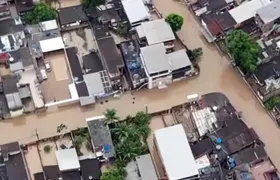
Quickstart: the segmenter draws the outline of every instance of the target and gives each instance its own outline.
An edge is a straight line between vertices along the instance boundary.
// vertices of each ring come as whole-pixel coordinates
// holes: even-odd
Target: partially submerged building
[[[124,63],[121,56],[119,51],[115,43],[114,39],[106,27],[102,26],[103,27],[95,27],[94,29],[94,33],[102,61],[104,66],[108,73],[110,80],[114,82],[119,83],[124,71]]]
[[[191,149],[184,129],[181,124],[161,129],[154,132],[154,141],[160,157],[162,161],[167,178],[171,180],[176,180],[192,178],[198,178],[199,174],[197,166]],[[176,141],[173,140],[176,139]]]
[[[124,42],[120,44],[120,49],[122,53],[123,58],[125,62],[131,84],[132,88],[137,88],[147,82],[147,78],[143,64],[141,60],[140,52],[140,48],[136,40],[132,40],[130,41]]]
[[[263,33],[265,33],[273,29],[274,25],[277,24],[279,25],[280,11],[280,2],[276,0],[276,1],[273,2],[266,6],[265,6],[257,11],[256,16],[256,20],[257,22],[259,27]]]
[[[0,179],[7,180],[25,180],[29,179],[24,161],[23,156],[21,151],[20,146],[18,142],[13,142],[11,143],[0,145]]]
[[[280,58],[279,56],[275,56],[269,61],[265,63],[258,65],[256,70],[253,75],[254,78],[256,82],[258,89],[256,89],[257,92],[260,98],[264,101],[268,100],[271,97],[280,94],[280,77],[279,79],[280,71]]]
[[[72,6],[58,9],[58,17],[61,29],[61,30],[74,29],[80,27],[88,26],[88,18],[84,11],[83,12],[83,8],[80,4],[79,6]]]
[[[160,89],[162,88],[166,88],[168,84],[172,83],[172,74],[171,67],[168,60],[165,47],[163,43],[159,44],[157,44],[149,46],[142,47],[141,50],[141,56],[143,63],[145,67],[145,71],[148,78],[148,87],[149,89],[156,88],[156,87]]]
[[[112,158],[115,156],[115,148],[114,148],[112,140],[110,131],[108,125],[107,126],[104,122],[104,116],[98,116],[96,117],[88,118],[86,119],[88,128],[91,136],[93,148],[95,153],[96,157],[105,160]]]
[[[14,76],[8,75],[6,76],[2,76],[2,79],[3,87],[5,95],[8,105],[11,117],[15,117],[23,114],[23,104],[20,96],[19,89],[18,79],[17,76]]]
[[[174,47],[174,43],[175,37],[173,32],[169,24],[163,19],[157,19],[159,20],[148,21],[150,22],[145,22],[140,25],[136,27],[137,36],[139,41],[139,43],[141,46],[148,45],[153,45],[163,43],[166,49],[173,49]]]

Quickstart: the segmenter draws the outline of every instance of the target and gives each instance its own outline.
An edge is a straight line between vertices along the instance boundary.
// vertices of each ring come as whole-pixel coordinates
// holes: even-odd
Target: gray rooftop
[[[166,50],[163,43],[159,43],[161,44],[157,44],[149,46],[143,47],[141,48],[141,52],[143,63],[144,63],[149,74],[157,73],[170,70],[171,68],[166,54]]]
[[[192,65],[192,64],[184,49],[177,51],[167,54],[168,59],[171,65],[172,71],[187,67]]]
[[[273,21],[279,18],[280,16],[280,1],[278,0],[277,0],[272,3],[258,10],[257,13],[262,20],[265,24]]]
[[[109,146],[109,151],[104,153],[107,158],[111,158],[111,157],[115,156],[115,151],[112,140],[110,131],[108,126],[104,124],[104,116],[100,116],[98,117],[88,118],[87,121],[87,123],[91,137],[93,145],[95,150],[98,151],[102,150],[105,145],[108,146]]]
[[[169,24],[163,19],[158,19],[160,20],[155,20],[142,23],[140,27],[139,25],[136,29],[137,32],[140,37],[142,36],[146,37],[146,39],[149,45],[151,45],[165,42],[175,40],[175,37],[173,32]]]
[[[93,96],[100,95],[101,95],[105,94],[105,90],[103,84],[100,73],[98,72],[94,73],[92,73],[83,75],[89,94]]]
[[[146,154],[141,156],[136,157],[136,160],[140,175],[142,180],[156,180],[158,179],[153,162],[151,158],[150,154]]]

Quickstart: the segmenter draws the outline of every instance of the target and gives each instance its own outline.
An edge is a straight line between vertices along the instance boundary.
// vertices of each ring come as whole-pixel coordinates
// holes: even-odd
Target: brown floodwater
[[[280,169],[280,156],[278,155],[280,150],[280,133],[274,122],[268,116],[265,111],[257,101],[254,96],[242,80],[239,75],[231,66],[226,58],[218,53],[215,47],[206,43],[200,32],[199,26],[196,21],[185,6],[179,2],[171,0],[154,0],[154,4],[165,17],[170,12],[175,12],[184,16],[184,25],[182,29],[178,34],[183,39],[185,44],[190,48],[202,47],[204,54],[200,63],[201,73],[199,77],[192,80],[186,80],[172,84],[166,89],[158,90],[142,91],[132,94],[128,93],[124,94],[120,99],[110,99],[109,102],[85,108],[80,108],[79,104],[57,109],[51,109],[46,113],[35,114],[20,118],[2,121],[0,123],[0,143],[4,143],[17,140],[24,142],[28,142],[36,139],[36,128],[40,138],[47,137],[56,134],[56,127],[62,123],[67,125],[68,129],[73,129],[77,127],[86,125],[85,118],[92,116],[101,115],[106,108],[113,108],[117,109],[120,116],[125,116],[140,110],[145,110],[147,105],[149,112],[165,109],[178,104],[185,102],[187,95],[196,93],[201,95],[212,92],[221,92],[226,95],[237,110],[243,112],[245,122],[257,132],[261,139],[266,145],[266,149],[269,155],[276,166]]]

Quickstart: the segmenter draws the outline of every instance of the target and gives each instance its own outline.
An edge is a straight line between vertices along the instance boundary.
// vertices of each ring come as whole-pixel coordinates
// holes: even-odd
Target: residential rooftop
[[[134,88],[145,80],[146,76],[143,64],[141,60],[140,52],[140,48],[135,39],[130,41],[124,42],[120,44],[120,48],[123,56],[123,58],[126,64],[127,68],[129,72],[130,78],[134,87]]]
[[[204,7],[205,9],[206,7],[205,12],[209,11],[210,12],[216,12],[216,11],[221,9],[227,6],[228,4],[233,2],[233,0],[218,0],[214,1],[210,0],[198,0],[198,4],[203,8]]]
[[[15,2],[16,8],[19,13],[22,13],[30,11],[33,9],[33,0],[15,0]]]
[[[139,38],[146,38],[148,44],[151,45],[162,43],[170,41],[175,40],[175,37],[173,32],[169,24],[163,19],[157,19],[159,20],[155,20],[147,22],[143,22],[141,25],[136,27],[136,30]]]
[[[77,56],[76,47],[69,47],[71,48],[66,48],[66,52],[67,56],[71,71],[72,75],[73,78],[75,82],[79,82],[83,81],[83,74],[79,60]]]
[[[136,161],[140,176],[141,176],[141,180],[158,180],[158,179],[153,162],[150,154],[146,154],[144,155],[138,156],[136,157]]]
[[[6,35],[8,34],[12,34],[18,32],[24,31],[24,26],[22,24],[20,19],[14,18],[16,19],[11,18],[9,19],[7,19],[0,21],[0,28],[1,26],[0,32],[0,36]]]
[[[243,22],[254,17],[256,15],[257,11],[266,6],[270,4],[272,2],[269,0],[253,0],[251,1],[246,1],[241,4],[238,6],[230,10],[229,11],[229,12],[233,18],[238,24]]]
[[[92,52],[86,55],[82,56],[83,63],[83,67],[85,71],[88,75],[88,73],[93,73],[103,71],[104,69],[101,59],[100,59],[98,54],[94,52]]]
[[[101,152],[104,157],[105,158],[111,158],[115,156],[115,148],[114,148],[112,140],[111,135],[109,128],[104,122],[104,116],[97,116],[99,117],[95,117],[86,119],[87,123],[90,133],[92,141],[93,146],[95,150],[97,156],[99,157],[100,155]]]
[[[144,4],[142,0],[125,0],[121,1],[128,18],[131,25],[133,26],[133,25],[141,22],[145,20],[149,20],[150,16],[150,15],[147,8]]]
[[[264,81],[272,77],[273,78],[278,79],[280,74],[280,57],[279,55],[275,57],[274,57],[269,61],[265,63],[258,65],[256,71],[255,70],[254,74],[258,80],[259,81],[262,83],[266,82]]]
[[[279,18],[280,16],[280,1],[277,0],[268,5],[264,7],[263,7],[257,11],[257,14],[263,22],[265,24],[269,23]]]
[[[141,50],[141,56],[148,73],[149,74],[159,73],[164,71],[168,71],[167,72],[171,69],[166,53],[166,50],[164,45],[162,42],[161,44],[157,44],[149,46],[142,47]]]
[[[221,12],[217,12],[213,13],[205,14],[202,15],[201,18],[205,23],[206,24],[208,29],[213,36],[216,36],[231,28],[236,24],[236,22],[233,18],[229,13],[228,11],[223,11]]]
[[[0,171],[0,177],[5,180],[27,180],[28,178],[25,166],[19,144],[18,142],[12,142],[14,143],[3,144],[5,145],[0,145],[0,150],[1,154],[0,159],[1,164]]]
[[[194,157],[191,150],[189,143],[187,139],[185,130],[181,124],[176,125],[157,130],[154,132],[155,144],[157,148],[159,154],[168,178],[173,180],[174,179],[181,179],[193,177],[197,176],[199,174]],[[177,164],[176,166],[173,164]],[[184,167],[188,167],[187,169]],[[173,140],[176,139],[176,141]]]
[[[81,170],[82,174],[82,178],[86,180],[86,179],[90,179],[91,176],[93,180],[97,180],[100,179],[101,175],[101,166],[99,160],[95,159],[83,159],[85,160],[80,160]]]
[[[117,77],[121,75],[120,69],[124,67],[124,63],[119,52],[115,43],[114,39],[107,30],[107,28],[100,27],[96,27],[94,31],[95,31],[95,35],[97,43],[101,58],[109,74],[110,78],[112,78]]]
[[[178,70],[183,68],[190,67],[192,64],[187,54],[185,49],[183,49],[181,50],[175,51],[171,53],[167,54],[167,57],[171,66],[172,71]]]
[[[88,19],[86,15],[83,10],[82,6],[80,5],[78,6],[74,6],[62,8],[58,9],[58,18],[60,22],[61,25],[66,25],[78,22],[81,22],[88,21]]]

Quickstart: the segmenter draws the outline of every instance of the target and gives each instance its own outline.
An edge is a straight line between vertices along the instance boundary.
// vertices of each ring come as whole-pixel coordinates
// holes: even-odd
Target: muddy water
[[[78,104],[68,107],[51,110],[47,113],[42,113],[38,115],[32,115],[25,117],[0,122],[0,131],[2,135],[0,138],[0,143],[3,143],[18,140],[22,142],[26,142],[36,138],[35,133],[36,128],[41,138],[50,136],[56,133],[56,127],[62,123],[67,125],[69,130],[77,127],[86,125],[85,118],[96,115],[101,115],[106,108],[117,108],[119,115],[124,116],[130,113],[134,113],[139,110],[144,110],[147,105],[150,112],[170,107],[184,102],[187,95],[194,93],[203,94],[211,92],[223,92],[230,100],[237,110],[242,110],[244,115],[245,122],[251,127],[253,127],[265,144],[268,153],[277,167],[280,168],[280,158],[279,154],[280,146],[280,132],[273,122],[258,103],[256,99],[236,72],[230,66],[227,59],[219,54],[214,47],[207,44],[201,35],[197,23],[184,5],[172,0],[159,0],[155,0],[155,5],[164,16],[171,12],[175,12],[184,16],[184,25],[182,29],[178,34],[184,41],[187,46],[191,48],[202,47],[204,55],[200,63],[201,69],[201,73],[199,77],[193,80],[183,81],[175,83],[166,89],[160,90],[143,91],[133,94],[127,93],[119,99],[113,99],[102,105],[98,104],[94,106],[86,108],[80,108]],[[135,103],[132,105],[133,97],[135,97]],[[8,134],[5,136],[2,134]]]

